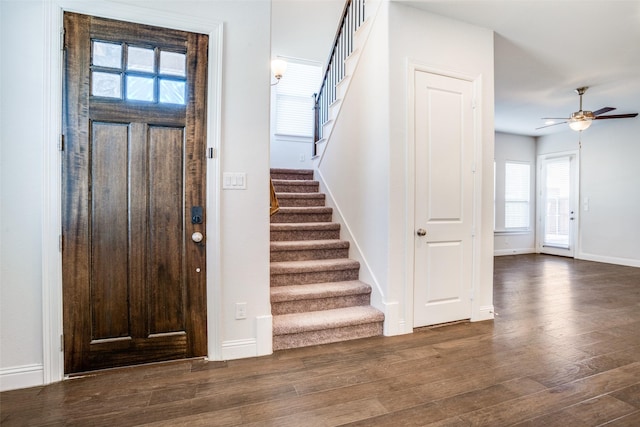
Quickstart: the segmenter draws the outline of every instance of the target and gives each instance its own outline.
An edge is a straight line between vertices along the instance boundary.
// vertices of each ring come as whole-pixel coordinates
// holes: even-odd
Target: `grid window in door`
[[[186,54],[182,52],[173,52],[150,46],[134,46],[123,42],[119,43],[96,40],[92,40],[91,75],[91,95],[95,97],[117,99],[137,102],[186,105]]]

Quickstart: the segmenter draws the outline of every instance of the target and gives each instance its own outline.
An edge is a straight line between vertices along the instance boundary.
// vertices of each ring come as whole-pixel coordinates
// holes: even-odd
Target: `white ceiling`
[[[495,31],[495,127],[497,131],[535,136],[567,130],[566,124],[535,131],[535,127],[544,126],[543,117],[567,117],[579,108],[579,99],[574,89],[583,86],[590,86],[583,98],[583,109],[594,111],[605,106],[618,108],[609,114],[640,113],[640,0],[528,0],[469,0],[409,1],[399,0],[408,5]],[[596,121],[593,126],[615,125],[618,120]],[[635,118],[622,120],[640,120],[640,116]]]

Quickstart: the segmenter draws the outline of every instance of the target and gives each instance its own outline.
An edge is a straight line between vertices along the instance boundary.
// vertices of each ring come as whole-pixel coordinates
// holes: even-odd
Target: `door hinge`
[[[63,134],[61,134],[58,146],[59,151],[64,151],[64,146],[65,138]]]
[[[59,235],[59,252],[62,252],[63,250],[63,236],[61,235]]]
[[[62,333],[60,336],[60,351],[63,352],[64,350],[64,336]]]
[[[213,159],[217,157],[217,151],[215,148],[211,147],[209,147],[208,150],[207,157],[211,159]]]
[[[66,49],[66,39],[65,37],[66,33],[64,28],[61,28],[60,31],[60,45],[61,51],[67,50]]]

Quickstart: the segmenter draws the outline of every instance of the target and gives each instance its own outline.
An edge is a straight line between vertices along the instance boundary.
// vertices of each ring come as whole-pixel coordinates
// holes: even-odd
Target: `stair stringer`
[[[317,169],[322,161],[325,150],[331,138],[332,132],[339,117],[343,101],[346,97],[349,91],[350,86],[358,67],[360,56],[367,42],[382,2],[386,0],[367,0],[366,19],[354,35],[354,47],[350,56],[345,59],[347,72],[341,81],[337,85],[339,92],[342,96],[337,98],[329,108],[329,120],[323,124],[323,135],[322,139],[316,142],[316,153],[313,158],[314,162],[314,169]]]
[[[315,169],[315,178],[319,183],[320,191],[326,194],[325,205],[333,208],[333,222],[340,224],[340,239],[350,242],[349,258],[360,262],[360,279],[371,286],[372,290],[370,298],[370,305],[384,313],[383,334],[386,336],[390,336],[402,334],[404,330],[404,321],[400,319],[400,301],[388,301],[385,296],[379,281],[369,263],[343,214],[323,176],[321,170]]]

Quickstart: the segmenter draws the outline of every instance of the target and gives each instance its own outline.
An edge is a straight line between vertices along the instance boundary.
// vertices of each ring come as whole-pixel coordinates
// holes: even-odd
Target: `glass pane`
[[[133,47],[130,46],[128,49],[127,70],[149,72],[154,72],[154,50],[152,49]]]
[[[118,44],[93,41],[92,62],[93,65],[112,68],[121,68],[122,46]]]
[[[545,222],[544,245],[569,248],[570,218],[570,158],[564,158],[547,164],[545,175],[546,206],[544,206]]]
[[[163,74],[179,76],[186,77],[186,55],[181,53],[161,51],[160,56],[160,73]]]
[[[91,95],[100,97],[121,98],[121,75],[116,73],[109,73],[92,71],[92,82]]]
[[[149,101],[154,101],[154,78],[128,75],[126,78],[126,97],[128,100]]]
[[[185,81],[177,81],[160,79],[160,93],[159,95],[161,104],[162,103],[181,104],[185,104]]]

